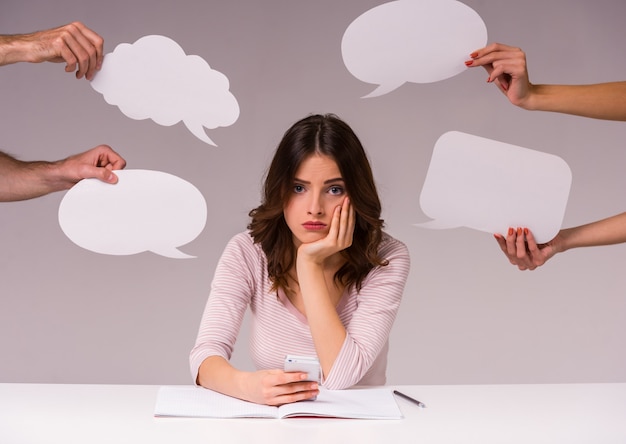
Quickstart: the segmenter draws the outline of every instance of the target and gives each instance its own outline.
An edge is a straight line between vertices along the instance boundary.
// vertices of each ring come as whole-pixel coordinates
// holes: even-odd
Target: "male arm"
[[[103,51],[103,38],[80,22],[74,22],[57,28],[25,34],[9,35],[0,35],[0,66],[21,62],[39,63],[44,62],[66,63],[65,72],[76,72],[76,79],[84,77],[89,80],[93,79],[95,72],[101,68],[104,56]]]
[[[113,170],[123,169],[127,162],[107,145],[100,145],[82,153],[54,162],[38,161],[28,162],[22,161],[0,151],[0,202],[25,200],[41,196],[56,191],[67,190],[79,181],[85,178],[95,178],[111,184],[116,183],[118,179]]]

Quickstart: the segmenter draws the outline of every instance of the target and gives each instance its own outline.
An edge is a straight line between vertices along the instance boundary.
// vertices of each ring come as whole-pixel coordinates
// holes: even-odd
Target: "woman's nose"
[[[323,206],[320,198],[316,196],[315,196],[310,199],[308,213],[309,214],[318,216],[323,214]]]

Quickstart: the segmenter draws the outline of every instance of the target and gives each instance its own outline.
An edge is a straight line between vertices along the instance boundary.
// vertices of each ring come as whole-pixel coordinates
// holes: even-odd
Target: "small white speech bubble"
[[[117,46],[113,52],[106,55],[102,68],[90,83],[93,89],[103,94],[107,103],[118,106],[121,112],[130,118],[137,120],[150,118],[159,125],[170,126],[182,121],[195,136],[206,143],[216,145],[205,133],[204,127],[211,129],[232,125],[239,116],[239,106],[237,100],[229,90],[229,80],[224,74],[212,69],[204,59],[195,55],[186,55],[182,48],[174,41],[164,36],[151,35],[140,38],[133,44],[124,43]]]
[[[188,182],[176,176],[159,171],[141,170],[120,170],[115,172],[119,179],[118,183],[113,185],[104,183],[96,179],[85,179],[79,182],[66,193],[59,206],[59,223],[66,236],[80,247],[97,253],[113,255],[130,255],[148,251],[170,258],[194,258],[176,249],[180,246],[189,243],[201,233],[205,226],[207,215],[206,201],[198,189]]]
[[[429,83],[447,79],[467,69],[465,63],[472,51],[485,46],[487,39],[486,26],[481,18],[475,11],[464,4],[455,0],[397,0],[376,7],[364,13],[351,23],[345,32],[342,41],[342,53],[344,62],[349,72],[362,81],[379,85],[377,89],[364,97],[375,97],[391,92],[406,82],[421,83]]]
[[[463,226],[490,233],[506,233],[509,227],[528,227],[533,233],[538,243],[544,243],[554,238],[561,227],[566,207],[572,180],[571,170],[564,160],[557,156],[452,130],[442,135],[435,144],[431,161],[420,197],[420,205],[424,214],[435,220],[417,225],[426,228],[443,229]]]

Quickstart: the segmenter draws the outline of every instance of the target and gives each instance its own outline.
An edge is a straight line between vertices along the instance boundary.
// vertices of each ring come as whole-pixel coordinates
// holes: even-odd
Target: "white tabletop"
[[[340,443],[344,444],[369,443],[491,443],[558,444],[565,443],[626,444],[626,383],[614,384],[481,385],[435,386],[399,386],[393,387],[425,403],[428,408],[422,409],[402,399],[396,400],[406,418],[399,420],[279,419],[224,419],[155,418],[153,414],[158,386],[126,385],[8,384],[0,384],[0,444],[78,443],[102,444],[144,443],[155,444],[204,443],[290,443]]]

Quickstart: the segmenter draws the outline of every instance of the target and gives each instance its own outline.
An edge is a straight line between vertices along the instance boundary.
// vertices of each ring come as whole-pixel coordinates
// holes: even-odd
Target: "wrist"
[[[238,370],[233,368],[232,379],[234,392],[231,396],[251,402],[262,403],[255,394],[259,391],[259,380],[255,372]]]
[[[318,257],[319,255],[310,254],[308,250],[308,244],[302,243],[297,251],[296,260],[297,267],[298,265],[306,266],[323,266],[325,259],[324,257]]]
[[[220,356],[214,355],[206,358],[202,363],[199,368],[197,380],[198,384],[206,388],[222,393],[244,399],[247,395],[250,384],[247,377],[248,372],[241,371],[235,368],[224,358]]]
[[[553,241],[553,246],[555,253],[561,253],[566,251],[572,248],[571,241],[571,235],[576,233],[572,228],[564,229],[560,230]]]
[[[518,100],[516,104],[519,107],[526,110],[538,110],[542,108],[539,102],[540,98],[541,85],[534,85],[528,82],[527,92],[524,97]]]
[[[77,181],[70,177],[68,175],[64,167],[64,160],[52,162],[36,162],[40,178],[41,176],[42,185],[49,189],[52,192],[61,191],[70,189]]]
[[[4,36],[0,36],[0,66],[22,62],[31,62],[31,51],[26,40],[24,39],[24,35],[6,35]]]

